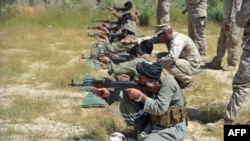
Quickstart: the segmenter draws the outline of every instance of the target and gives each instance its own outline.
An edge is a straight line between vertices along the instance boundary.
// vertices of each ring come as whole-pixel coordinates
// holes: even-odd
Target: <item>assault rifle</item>
[[[115,54],[119,57],[114,57],[110,54],[112,53],[101,53],[103,54],[95,55],[91,54],[89,58],[87,58],[83,55],[85,54],[82,54],[82,59],[94,59],[99,60],[99,57],[104,56],[105,56],[109,57],[112,62],[116,64],[117,64],[131,60],[130,59],[130,55],[128,54],[123,53],[119,53]]]
[[[111,38],[121,38],[125,35],[121,34],[109,33],[96,33],[92,34],[88,33],[87,36],[90,37],[99,37],[103,35],[105,35]]]
[[[126,11],[126,9],[122,7],[106,7],[108,8],[101,8],[104,10],[109,10],[109,12],[111,8],[112,8],[116,11],[118,12],[122,12]]]
[[[79,87],[87,87],[92,86],[98,88],[116,88],[120,89],[135,88],[140,89],[138,90],[154,93],[158,93],[158,92],[160,89],[161,85],[159,84],[156,85],[151,87],[149,86],[142,85],[138,84],[134,81],[114,81],[108,78],[104,78],[100,80],[91,79],[87,79],[80,83],[74,83],[74,80],[72,79],[70,84],[68,85],[74,87],[74,86]]]
[[[108,30],[109,31],[116,31],[120,29],[117,27],[111,27],[97,26],[91,27],[87,26],[87,29],[96,29],[104,31]]]
[[[117,20],[92,20],[92,22],[102,22],[112,24],[119,24],[119,21]]]
[[[121,11],[122,12],[126,11],[126,9],[121,7],[113,7],[113,10],[114,8],[117,12]]]
[[[122,34],[108,33],[99,33],[89,34],[88,32],[87,36],[90,37],[97,37],[104,38],[105,40],[105,36],[107,36],[111,44],[115,39],[118,39],[119,40],[124,38],[124,35]]]

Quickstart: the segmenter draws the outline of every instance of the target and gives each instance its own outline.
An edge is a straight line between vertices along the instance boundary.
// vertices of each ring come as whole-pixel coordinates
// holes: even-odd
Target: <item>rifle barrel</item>
[[[103,78],[105,79],[99,80],[89,79],[85,80],[81,83],[79,84],[75,84],[72,78],[71,82],[72,83],[68,85],[72,86],[76,86],[80,87],[89,86],[93,86],[99,88],[118,88],[122,89],[133,88],[141,89],[139,90],[146,91],[156,93],[159,91],[160,87],[160,85],[154,86],[156,87],[151,87],[137,84],[135,81],[114,81],[108,78]]]

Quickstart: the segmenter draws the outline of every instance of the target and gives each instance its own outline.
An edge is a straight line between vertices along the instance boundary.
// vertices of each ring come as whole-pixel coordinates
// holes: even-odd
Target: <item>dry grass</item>
[[[82,53],[87,54],[92,44],[96,40],[86,36],[89,31],[83,28],[86,25],[90,25],[92,18],[90,14],[88,18],[78,20],[75,26],[57,25],[55,21],[44,23],[39,15],[43,12],[33,15],[30,11],[23,9],[19,9],[21,16],[0,27],[0,83],[1,89],[0,106],[3,107],[0,111],[0,120],[4,122],[8,121],[11,124],[31,124],[42,117],[49,121],[61,122],[60,126],[68,127],[62,123],[68,124],[71,126],[77,125],[89,131],[81,131],[80,134],[73,133],[67,136],[58,135],[59,140],[71,140],[78,137],[87,137],[102,140],[107,140],[111,132],[124,130],[129,132],[131,129],[127,127],[120,116],[117,116],[119,106],[115,104],[111,106],[112,110],[106,108],[100,109],[101,108],[81,109],[81,103],[86,93],[67,86],[71,79],[78,81],[84,75],[89,74],[101,78],[107,75],[105,71],[99,71],[92,68],[87,65],[85,60],[81,60]],[[201,128],[204,128],[204,123],[214,121],[220,117],[231,94],[231,83],[234,72],[224,73],[217,71],[206,71],[193,77],[199,82],[199,86],[194,92],[184,93],[189,107],[202,112],[195,120],[190,122],[190,127],[197,125]],[[18,130],[11,126],[4,130],[0,130],[0,139],[9,140],[41,140],[39,139],[58,140],[53,136],[48,136],[46,132],[38,130],[34,132],[30,131]],[[208,52],[207,56],[211,58],[215,55],[219,30],[219,24],[208,21],[207,28]],[[216,132],[209,132],[204,129],[198,132],[203,136],[215,137],[222,141],[223,133],[221,129]],[[236,121],[241,123],[249,118],[249,111],[243,109]],[[174,22],[173,27],[178,31],[186,34],[187,30],[186,25],[181,25]],[[153,33],[155,29],[148,27],[140,27],[142,34],[146,36]],[[162,51],[166,51],[165,45],[155,45],[155,52]],[[189,130],[188,129],[187,137],[192,135]],[[189,137],[194,140],[200,140],[193,137]],[[26,90],[26,85],[30,90]],[[78,26],[81,21],[82,25]],[[225,56],[223,61],[225,62]]]

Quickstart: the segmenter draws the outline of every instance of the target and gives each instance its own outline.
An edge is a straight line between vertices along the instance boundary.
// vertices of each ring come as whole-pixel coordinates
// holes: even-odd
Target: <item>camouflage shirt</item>
[[[171,65],[178,59],[184,59],[188,60],[190,64],[194,67],[199,67],[200,63],[201,57],[197,48],[195,44],[192,39],[188,36],[181,33],[175,32],[173,32],[173,39],[168,43],[166,43],[168,50],[168,55],[164,57],[163,57],[158,60],[162,66],[167,67]],[[137,42],[140,43],[145,40],[148,40],[154,43],[161,43],[159,40],[159,38],[155,36],[150,36],[152,37],[147,37],[137,38]]]

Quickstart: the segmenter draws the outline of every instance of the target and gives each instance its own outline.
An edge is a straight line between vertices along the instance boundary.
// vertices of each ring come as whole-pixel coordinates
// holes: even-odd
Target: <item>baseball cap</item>
[[[157,25],[156,28],[155,35],[158,35],[164,31],[171,30],[172,32],[172,29],[170,25],[168,24],[159,24],[161,25]]]

